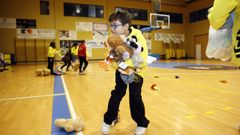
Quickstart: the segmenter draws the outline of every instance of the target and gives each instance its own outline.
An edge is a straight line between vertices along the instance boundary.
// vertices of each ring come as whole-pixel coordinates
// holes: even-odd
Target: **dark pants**
[[[79,68],[79,72],[82,72],[86,70],[84,69],[86,69],[88,65],[88,60],[87,62],[86,56],[79,56],[80,65]],[[84,65],[84,66],[83,67],[83,65]]]
[[[48,57],[48,64],[47,68],[50,69],[51,74],[53,74],[53,71],[54,59],[53,57]]]
[[[67,70],[70,70],[68,68],[69,68],[71,64],[71,60],[67,61],[64,61],[64,65],[61,66],[61,69],[63,69],[67,64]]]
[[[134,82],[130,83],[129,86],[129,96],[131,115],[132,119],[137,123],[137,126],[143,127],[147,127],[149,123],[149,121],[145,116],[145,108],[142,100],[141,91],[142,86],[143,82],[143,78],[140,76],[136,74],[134,78]],[[115,76],[115,84],[116,82],[115,90],[112,90],[110,99],[109,100],[107,112],[104,115],[104,122],[108,124],[110,124],[117,118],[118,114],[119,106],[122,99],[126,93],[127,86],[122,80],[120,76],[120,72],[118,71],[116,71]]]

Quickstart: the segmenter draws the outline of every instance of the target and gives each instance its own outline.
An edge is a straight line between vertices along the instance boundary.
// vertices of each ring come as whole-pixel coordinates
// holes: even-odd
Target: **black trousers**
[[[88,66],[88,62],[86,58],[86,56],[79,56],[80,65],[79,66],[79,72],[83,72],[87,67]],[[84,65],[84,66],[83,67],[83,65]]]
[[[131,116],[133,120],[137,123],[137,126],[144,127],[148,127],[149,121],[145,116],[145,109],[144,104],[142,100],[141,91],[142,90],[143,78],[140,76],[136,74],[134,80],[135,81],[130,84],[129,85],[129,96]],[[107,112],[104,115],[104,122],[108,124],[110,124],[117,118],[118,114],[119,106],[122,99],[125,96],[126,92],[127,86],[122,80],[120,76],[120,72],[118,71],[116,71],[115,76],[115,81],[116,85],[114,90],[112,90],[110,99],[109,100]]]
[[[64,61],[64,65],[61,66],[61,70],[62,69],[66,66],[67,66],[67,71],[68,69],[71,65],[71,60],[68,61]]]
[[[53,57],[48,57],[48,64],[47,68],[50,69],[51,74],[53,74],[53,71],[54,59]]]

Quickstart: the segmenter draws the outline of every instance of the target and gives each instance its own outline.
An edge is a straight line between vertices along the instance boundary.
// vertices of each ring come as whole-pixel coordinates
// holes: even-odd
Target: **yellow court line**
[[[233,109],[232,107],[227,107],[223,109],[223,110],[227,111]]]
[[[216,113],[213,111],[209,111],[204,113],[208,114],[206,115],[211,115]]]
[[[195,115],[189,115],[185,117],[188,119],[193,119],[197,116]]]

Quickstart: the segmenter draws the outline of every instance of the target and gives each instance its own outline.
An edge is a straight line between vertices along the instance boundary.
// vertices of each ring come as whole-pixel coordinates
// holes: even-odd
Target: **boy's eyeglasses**
[[[118,26],[122,26],[122,24],[113,24],[108,26],[112,28],[112,29],[116,29]]]

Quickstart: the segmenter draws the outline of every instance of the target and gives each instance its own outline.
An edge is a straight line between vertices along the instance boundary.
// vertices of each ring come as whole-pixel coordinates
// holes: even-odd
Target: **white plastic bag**
[[[219,59],[222,61],[226,61],[230,59],[231,58],[232,44],[232,29],[222,29],[216,30],[210,26],[209,29],[209,36],[208,43],[206,51],[206,55],[208,58],[212,58]]]
[[[154,62],[155,61],[157,61],[157,58],[153,57],[148,55],[147,60],[147,64],[150,64]]]

